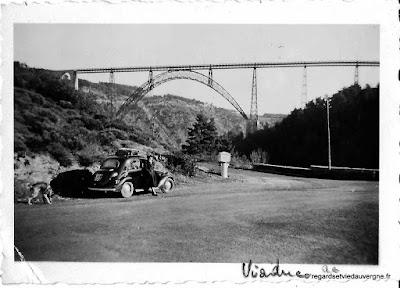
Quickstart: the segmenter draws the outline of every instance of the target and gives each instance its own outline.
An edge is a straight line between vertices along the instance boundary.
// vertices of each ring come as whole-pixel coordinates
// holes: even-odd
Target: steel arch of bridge
[[[198,72],[194,71],[167,71],[156,76],[143,84],[134,91],[119,109],[116,114],[117,117],[123,117],[129,112],[129,108],[134,105],[140,100],[149,92],[156,87],[164,83],[174,80],[182,79],[191,80],[201,83],[213,89],[223,97],[247,120],[249,119],[246,114],[243,110],[235,100],[222,86],[212,79]]]

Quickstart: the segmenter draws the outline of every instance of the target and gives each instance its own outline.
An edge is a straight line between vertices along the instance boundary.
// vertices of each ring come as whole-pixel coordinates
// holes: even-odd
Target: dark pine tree
[[[188,138],[186,142],[182,147],[183,152],[189,154],[200,154],[213,152],[216,148],[216,140],[218,136],[214,120],[213,118],[208,118],[203,114],[198,114],[196,118],[196,122],[188,130]]]

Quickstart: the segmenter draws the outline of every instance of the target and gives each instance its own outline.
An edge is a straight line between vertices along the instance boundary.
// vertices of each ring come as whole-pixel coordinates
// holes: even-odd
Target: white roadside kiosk
[[[228,169],[229,163],[231,159],[231,154],[227,152],[220,152],[218,155],[218,160],[220,164],[221,168],[221,174],[222,178],[228,178]]]

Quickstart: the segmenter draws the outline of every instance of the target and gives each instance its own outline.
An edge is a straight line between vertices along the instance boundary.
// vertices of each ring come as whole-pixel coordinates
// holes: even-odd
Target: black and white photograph
[[[9,140],[13,185],[9,182],[12,240],[13,265],[22,271],[13,281],[44,284],[58,282],[53,271],[65,268],[61,283],[83,283],[83,265],[102,279],[111,267],[136,267],[132,271],[147,270],[139,278],[144,281],[152,267],[193,267],[215,271],[221,265],[235,271],[235,279],[258,281],[288,278],[317,283],[334,279],[391,283],[397,277],[383,261],[390,253],[383,245],[393,245],[383,237],[386,200],[382,200],[382,193],[395,194],[387,182],[388,159],[382,160],[382,150],[388,146],[382,136],[395,132],[390,125],[381,125],[387,106],[381,86],[383,78],[382,36],[385,32],[381,22],[344,23],[239,23],[227,22],[183,23],[155,22],[141,23],[67,21],[63,18],[59,21],[14,21],[7,32],[12,40],[9,75],[12,84],[2,101],[9,97],[12,104],[6,114],[3,104],[3,123],[8,115],[13,138]]]

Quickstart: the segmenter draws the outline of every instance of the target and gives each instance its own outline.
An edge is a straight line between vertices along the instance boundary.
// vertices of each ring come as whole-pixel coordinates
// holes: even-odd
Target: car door
[[[141,173],[142,175],[142,169],[140,159],[136,157],[132,157],[134,158],[130,158],[127,163],[127,167],[129,176],[132,177],[133,181],[134,184],[136,188],[141,188],[142,184],[141,177],[142,179]]]

